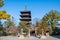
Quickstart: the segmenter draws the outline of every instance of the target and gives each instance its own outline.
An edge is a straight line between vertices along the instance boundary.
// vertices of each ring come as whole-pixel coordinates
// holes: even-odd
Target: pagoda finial
[[[25,4],[25,10],[27,10],[27,4]]]

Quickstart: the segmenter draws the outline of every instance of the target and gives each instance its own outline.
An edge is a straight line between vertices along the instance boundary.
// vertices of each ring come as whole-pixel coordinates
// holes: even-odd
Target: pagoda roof
[[[32,11],[25,10],[23,11],[20,12],[30,12]]]

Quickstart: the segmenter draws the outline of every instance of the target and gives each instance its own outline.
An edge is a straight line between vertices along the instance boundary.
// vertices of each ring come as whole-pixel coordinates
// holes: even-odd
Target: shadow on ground
[[[60,35],[53,35],[52,37],[60,39]]]

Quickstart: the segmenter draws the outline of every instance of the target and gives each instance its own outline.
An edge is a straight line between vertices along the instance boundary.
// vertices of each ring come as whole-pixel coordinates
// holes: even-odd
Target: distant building
[[[56,27],[60,28],[60,19],[56,19]]]

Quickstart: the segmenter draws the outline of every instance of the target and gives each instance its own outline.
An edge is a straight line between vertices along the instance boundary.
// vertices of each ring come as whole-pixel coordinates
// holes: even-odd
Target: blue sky
[[[51,10],[53,9],[54,10],[60,11],[60,0],[4,0],[5,2],[3,3],[5,3],[3,7],[1,8],[0,9],[1,10],[6,10],[7,13],[14,17],[15,23],[17,23],[21,20],[19,20],[20,16],[18,15],[20,15],[20,11],[23,11],[25,8],[25,3],[27,6],[27,10],[30,10],[31,12],[32,17],[32,21],[36,21],[33,19],[36,18],[42,19],[43,16]]]

